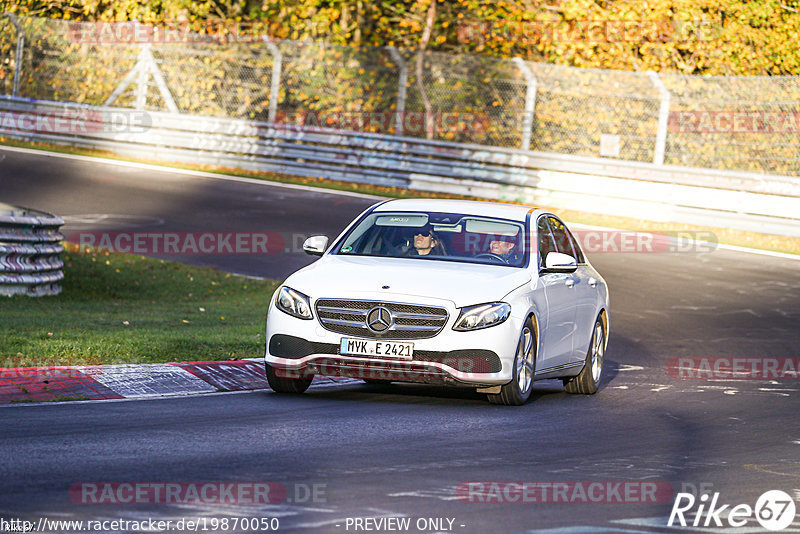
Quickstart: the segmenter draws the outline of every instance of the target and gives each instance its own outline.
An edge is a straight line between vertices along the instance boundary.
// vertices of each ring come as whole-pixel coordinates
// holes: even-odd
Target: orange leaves
[[[800,49],[795,41],[800,32],[800,3],[795,0],[664,0],[599,2],[592,0],[573,0],[569,2],[497,0],[437,0],[437,12],[428,50],[462,54],[484,54],[505,57],[519,56],[536,61],[593,67],[669,71],[699,74],[800,74]],[[263,23],[271,36],[279,39],[320,40],[333,44],[369,43],[376,46],[388,45],[409,49],[417,48],[425,25],[425,13],[432,0],[402,0],[387,2],[322,2],[314,0],[248,2],[245,10],[237,0],[187,2],[178,0],[144,3],[134,0],[69,2],[62,0],[48,3],[44,16],[66,19],[165,21],[181,16],[201,23],[209,19]],[[17,0],[6,9],[23,14],[42,8],[39,0]],[[0,41],[4,52],[7,43]]]

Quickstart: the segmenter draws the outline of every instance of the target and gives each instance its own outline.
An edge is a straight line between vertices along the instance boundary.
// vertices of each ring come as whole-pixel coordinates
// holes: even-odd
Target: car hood
[[[511,291],[530,281],[530,275],[526,269],[495,265],[485,265],[406,258],[348,257],[336,255],[325,255],[314,263],[291,275],[285,284],[314,298],[371,298],[398,299],[405,295],[448,300],[458,307],[500,300]]]

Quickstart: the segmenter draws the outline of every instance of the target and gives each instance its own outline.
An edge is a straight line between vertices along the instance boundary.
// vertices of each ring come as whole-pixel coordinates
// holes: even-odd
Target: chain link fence
[[[671,102],[669,131],[666,144],[666,162],[687,166],[754,170],[766,173],[800,175],[800,77],[784,76],[727,77],[721,76],[700,77],[665,74],[660,77],[672,96]]]
[[[634,161],[653,161],[659,122],[660,97],[659,92],[647,75],[632,72],[577,68],[537,63],[527,63],[537,81],[537,97],[532,148],[543,151],[595,156],[606,155]],[[604,135],[610,146],[600,152]]]
[[[202,116],[224,117],[398,135],[492,146],[708,168],[800,175],[800,77],[704,77],[577,68],[489,57],[427,53],[383,47],[343,47],[319,42],[271,41],[256,35],[218,40],[189,32],[160,33],[136,23],[80,23],[47,19],[21,18],[16,22],[25,37],[21,47],[13,17],[0,17],[0,93],[20,97],[173,112]]]

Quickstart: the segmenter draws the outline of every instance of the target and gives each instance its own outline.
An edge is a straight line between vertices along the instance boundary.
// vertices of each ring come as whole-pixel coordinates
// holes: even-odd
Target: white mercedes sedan
[[[266,375],[271,388],[278,393],[303,393],[316,375],[355,377],[372,383],[405,382],[432,383],[475,388],[495,404],[520,405],[528,400],[535,379],[561,379],[567,393],[594,394],[600,386],[609,330],[609,303],[606,282],[587,260],[574,237],[556,214],[519,205],[486,202],[404,199],[381,202],[364,211],[332,242],[325,236],[310,237],[303,250],[321,259],[291,275],[276,292],[268,311],[266,329]]]

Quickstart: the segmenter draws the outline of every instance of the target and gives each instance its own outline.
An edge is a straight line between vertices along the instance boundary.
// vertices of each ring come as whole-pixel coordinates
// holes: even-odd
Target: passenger
[[[442,256],[446,255],[445,249],[441,241],[434,231],[431,225],[426,225],[414,231],[414,237],[413,241],[414,247],[409,252],[409,256],[423,256],[431,254]]]

